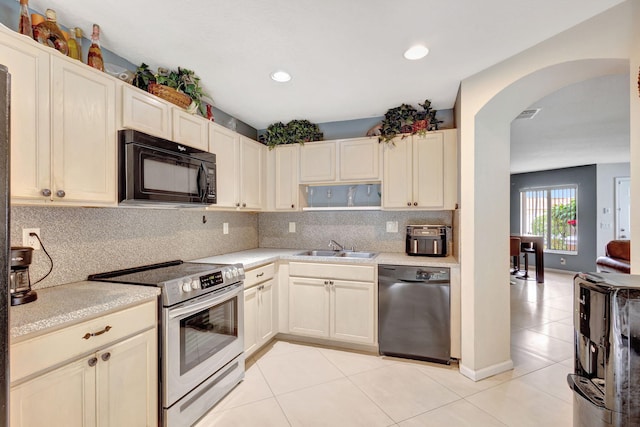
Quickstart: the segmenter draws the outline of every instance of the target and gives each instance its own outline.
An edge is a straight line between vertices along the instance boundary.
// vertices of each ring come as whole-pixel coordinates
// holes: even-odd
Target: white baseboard
[[[479,381],[481,380],[507,371],[513,369],[513,362],[510,358],[509,360],[484,368],[477,370],[473,370],[467,367],[461,362],[459,365],[459,370],[461,374],[475,381]]]

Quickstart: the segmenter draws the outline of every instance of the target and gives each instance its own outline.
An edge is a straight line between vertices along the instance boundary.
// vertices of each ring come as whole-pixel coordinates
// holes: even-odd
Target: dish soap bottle
[[[28,0],[20,0],[20,5],[19,32],[21,34],[26,35],[32,38],[33,34],[31,21],[28,9]]]
[[[68,55],[68,45],[62,32],[58,26],[56,20],[57,22],[56,12],[51,9],[47,9],[45,14],[47,19],[41,23],[36,27],[36,31],[33,33],[37,35],[36,40],[40,43],[51,47],[59,51],[64,55]]]
[[[88,65],[101,71],[104,71],[104,63],[102,53],[101,51],[99,38],[100,28],[98,24],[93,24],[93,32],[91,38],[91,44],[88,52],[88,56],[87,63]]]

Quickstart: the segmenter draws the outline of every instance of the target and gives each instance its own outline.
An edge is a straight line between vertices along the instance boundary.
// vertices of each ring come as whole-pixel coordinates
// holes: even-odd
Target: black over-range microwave
[[[190,207],[216,204],[216,171],[215,154],[207,152],[133,130],[126,129],[118,131],[119,147],[118,158],[119,172],[119,203],[126,205],[172,205],[176,207]]]

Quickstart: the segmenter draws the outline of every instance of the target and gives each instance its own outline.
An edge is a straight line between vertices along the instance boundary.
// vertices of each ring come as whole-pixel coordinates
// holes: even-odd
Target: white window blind
[[[578,239],[577,230],[578,226],[577,215],[577,185],[549,187],[523,189],[520,193],[521,199],[521,234],[544,236],[544,245],[545,251],[578,254]]]

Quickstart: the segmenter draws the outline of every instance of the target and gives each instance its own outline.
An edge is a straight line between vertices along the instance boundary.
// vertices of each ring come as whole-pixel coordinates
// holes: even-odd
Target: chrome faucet
[[[338,243],[335,240],[331,239],[328,246],[333,248],[331,249],[338,251],[338,250],[342,251],[344,250],[344,246]]]

